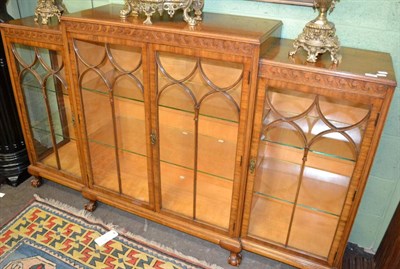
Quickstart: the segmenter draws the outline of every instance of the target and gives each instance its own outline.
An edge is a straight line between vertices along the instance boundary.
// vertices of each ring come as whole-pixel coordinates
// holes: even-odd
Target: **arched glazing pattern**
[[[149,202],[149,194],[147,168],[147,157],[145,133],[145,115],[142,58],[142,49],[137,47],[79,40],[74,40],[74,51],[78,61],[79,83],[85,117],[86,134],[89,151],[91,168],[94,185],[113,192],[128,196],[140,201]]]
[[[329,255],[330,250],[336,231],[339,219],[342,213],[350,182],[359,153],[362,140],[371,109],[369,105],[331,98],[316,94],[304,93],[289,89],[279,89],[268,86],[266,93],[264,116],[255,181],[249,231],[251,236],[290,248],[298,249],[325,258]]]
[[[12,44],[12,50],[17,66],[19,79],[24,99],[34,146],[37,161],[41,162],[56,169],[61,170],[79,176],[80,172],[79,160],[71,161],[71,156],[76,159],[77,155],[76,139],[73,124],[73,120],[68,93],[68,86],[65,79],[64,64],[60,52],[53,50],[19,44]]]
[[[236,148],[238,134],[243,75],[243,64],[174,54],[165,52],[157,52],[156,57],[158,72],[157,103],[158,109],[157,113],[159,125],[162,209],[210,225],[225,229],[229,227],[229,222],[235,166]]]

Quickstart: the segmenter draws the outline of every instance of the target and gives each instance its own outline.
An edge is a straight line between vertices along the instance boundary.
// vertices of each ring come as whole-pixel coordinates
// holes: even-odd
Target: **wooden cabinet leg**
[[[239,266],[241,262],[242,258],[242,255],[240,253],[230,252],[230,255],[228,259],[228,263],[233,266]]]
[[[31,181],[31,185],[32,187],[37,188],[41,186],[42,184],[42,178],[38,176],[34,176],[34,177]]]
[[[90,200],[89,203],[84,206],[84,209],[89,212],[93,212],[97,207],[97,202],[94,200]]]
[[[225,249],[229,251],[230,251],[230,255],[228,259],[228,264],[232,265],[233,266],[239,266],[241,262],[242,258],[242,256],[240,253],[242,250],[242,246],[240,240],[236,239],[229,239],[227,240],[221,240],[219,243],[220,246]]]

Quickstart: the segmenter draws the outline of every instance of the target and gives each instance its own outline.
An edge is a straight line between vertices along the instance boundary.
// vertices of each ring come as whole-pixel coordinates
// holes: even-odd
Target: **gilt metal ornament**
[[[314,10],[318,10],[319,14],[315,19],[307,23],[303,31],[294,42],[294,50],[289,52],[289,56],[293,56],[301,47],[308,52],[307,61],[310,62],[316,62],[318,55],[330,51],[331,60],[336,64],[340,61],[340,56],[338,52],[340,48],[340,43],[336,33],[335,25],[327,20],[327,15],[331,13],[334,9],[335,5],[339,0],[314,0]]]
[[[39,22],[42,24],[48,24],[50,18],[56,16],[60,23],[62,11],[55,5],[54,0],[38,0],[36,10],[35,8],[34,20],[35,22]],[[41,18],[41,20],[38,19]]]
[[[152,24],[151,18],[154,13],[158,12],[162,16],[164,11],[168,12],[169,16],[172,18],[177,10],[182,9],[183,11],[183,18],[188,24],[192,26],[196,25],[198,21],[202,20],[202,9],[204,5],[204,0],[125,0],[125,4],[124,8],[120,12],[120,17],[125,18],[129,16],[137,16],[143,12],[147,17],[143,24]],[[194,17],[189,16],[190,10],[194,10]]]

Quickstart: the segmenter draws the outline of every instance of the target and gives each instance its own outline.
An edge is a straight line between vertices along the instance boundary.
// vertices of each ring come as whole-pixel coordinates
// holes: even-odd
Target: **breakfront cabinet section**
[[[242,235],[244,247],[300,267],[340,267],[343,252],[366,181],[395,85],[390,55],[346,49],[342,49],[343,61],[339,66],[333,66],[324,58],[314,65],[304,63],[305,55],[298,55],[294,58],[288,58],[287,53],[290,49],[291,41],[280,40],[266,51],[261,58],[260,75],[245,208]],[[363,68],[369,68],[370,72],[385,71],[389,73],[386,79],[371,78],[365,77]]]
[[[90,10],[63,16],[62,21],[65,47],[68,51],[81,134],[88,181],[81,193],[91,201],[87,206],[87,210],[94,210],[96,201],[102,201],[219,244],[232,252],[231,263],[239,263],[241,247],[239,236],[248,159],[258,72],[259,49],[268,45],[271,36],[280,36],[281,22],[269,20],[206,13],[201,24],[193,28],[189,26],[179,18],[162,17],[154,20],[153,25],[145,25],[137,18],[119,19],[120,5],[109,5]]]
[[[28,169],[31,174],[37,176],[31,183],[35,186],[40,185],[40,177],[50,178],[59,183],[78,189],[82,187],[80,159],[78,152],[78,140],[74,120],[73,99],[67,72],[65,67],[66,57],[63,47],[61,32],[58,25],[42,27],[34,23],[32,17],[16,21],[12,21],[8,24],[2,24],[2,33],[12,77],[12,82],[21,122],[31,164]]]
[[[228,55],[221,53],[213,53],[192,49],[185,49],[162,45],[153,45],[151,50],[152,74],[151,80],[152,90],[152,111],[154,111],[153,124],[154,128],[152,136],[159,141],[156,150],[158,174],[160,187],[159,198],[162,211],[171,213],[201,223],[212,226],[223,231],[228,231],[231,218],[231,206],[238,207],[232,199],[233,193],[237,192],[234,188],[234,182],[240,180],[239,173],[235,175],[235,171],[240,171],[240,166],[237,162],[237,154],[242,154],[243,140],[239,138],[239,133],[243,133],[245,126],[241,120],[241,115],[246,113],[246,106],[248,102],[249,86],[248,76],[251,68],[251,59],[245,57]]]
[[[74,82],[76,86],[82,122],[84,126],[83,133],[88,170],[90,177],[89,188],[110,195],[120,195],[148,208],[154,207],[150,197],[154,195],[151,187],[152,171],[150,165],[150,156],[151,150],[148,142],[150,122],[145,120],[150,117],[148,87],[144,85],[144,79],[147,75],[146,47],[142,43],[109,41],[99,36],[94,42],[90,37],[75,36],[71,33],[70,37],[71,64],[74,68]],[[91,210],[95,208],[86,208]]]

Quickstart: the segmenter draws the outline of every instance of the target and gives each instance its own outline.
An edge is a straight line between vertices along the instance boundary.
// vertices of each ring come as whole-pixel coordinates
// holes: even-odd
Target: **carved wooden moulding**
[[[64,21],[63,23],[68,29],[86,32],[97,33],[118,38],[126,37],[128,36],[133,40],[149,42],[158,42],[161,40],[167,44],[175,46],[186,46],[204,49],[219,50],[229,53],[245,56],[252,56],[256,47],[256,45],[241,42],[226,40],[220,40],[213,38],[198,37],[175,33],[170,33],[140,29],[128,27],[122,27],[109,25],[105,26],[94,23],[88,23]]]
[[[137,16],[143,12],[147,17],[143,24],[152,24],[151,19],[152,15],[157,12],[161,15],[165,12],[164,11],[168,12],[169,16],[173,17],[176,11],[182,9],[183,11],[183,18],[188,24],[192,26],[196,25],[198,21],[202,20],[202,9],[204,5],[204,0],[125,0],[125,4],[124,8],[120,11],[120,15],[123,19],[130,15]],[[194,17],[190,16],[190,12],[193,10],[194,12]]]
[[[60,45],[62,45],[62,37],[61,33],[57,33],[52,31],[35,31],[18,29],[8,28],[4,28],[4,32],[10,37],[24,39],[32,41],[43,42]]]

